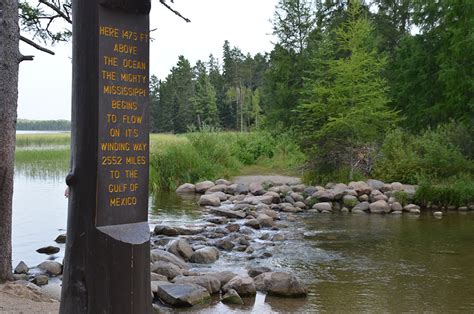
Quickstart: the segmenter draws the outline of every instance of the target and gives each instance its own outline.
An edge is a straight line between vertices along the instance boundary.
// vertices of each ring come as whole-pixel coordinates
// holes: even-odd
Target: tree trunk
[[[19,56],[20,58],[19,47],[18,4],[18,0],[0,0],[0,283],[10,279],[12,275],[12,267],[11,263],[12,257],[11,239],[12,215],[13,177],[14,169],[14,160],[17,111]]]

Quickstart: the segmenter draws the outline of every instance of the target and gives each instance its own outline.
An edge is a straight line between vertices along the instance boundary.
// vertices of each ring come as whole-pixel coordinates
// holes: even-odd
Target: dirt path
[[[40,292],[38,288],[31,284],[26,284],[9,283],[0,285],[0,314],[21,313],[28,314],[32,313],[51,314],[59,312],[59,302],[51,299]]]
[[[269,181],[274,183],[275,184],[285,184],[292,185],[301,183],[301,179],[297,177],[284,176],[276,175],[254,175],[250,176],[237,176],[232,180],[236,183],[249,184],[255,182],[262,183],[266,181]]]

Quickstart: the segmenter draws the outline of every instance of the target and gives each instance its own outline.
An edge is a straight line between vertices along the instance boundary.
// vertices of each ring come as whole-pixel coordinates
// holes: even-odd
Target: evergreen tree
[[[171,87],[173,88],[172,97],[172,101],[174,112],[173,114],[174,118],[174,131],[178,133],[185,133],[189,127],[195,123],[194,115],[195,109],[191,100],[194,95],[194,85],[192,68],[188,60],[182,56],[180,56],[176,67],[171,70],[172,74]]]
[[[150,96],[150,117],[151,115],[150,124],[150,132],[159,132],[159,118],[160,110],[159,112],[160,100],[160,83],[158,79],[155,75],[151,75],[149,84]]]
[[[327,61],[327,71],[325,80],[318,79],[313,81],[309,80],[307,86],[307,94],[313,95],[308,103],[301,104],[298,108],[302,134],[309,148],[315,155],[314,162],[319,170],[336,170],[346,167],[353,171],[365,159],[369,149],[368,144],[372,144],[382,140],[387,129],[397,121],[397,114],[387,108],[389,100],[387,96],[388,89],[386,80],[381,76],[386,64],[386,58],[380,56],[376,49],[372,38],[373,27],[366,17],[361,15],[360,1],[352,1],[348,9],[349,19],[337,29],[337,42],[341,54],[346,56]]]
[[[297,53],[302,53],[306,47],[308,38],[314,26],[314,13],[311,6],[313,2],[306,0],[279,0],[279,1],[274,14],[273,25],[273,32],[278,38],[281,46],[288,50],[293,50]]]
[[[195,67],[196,82],[195,83],[195,94],[192,100],[194,103],[196,127],[200,128],[204,125],[214,126],[218,126],[218,115],[216,98],[216,94],[215,90],[210,81],[205,64],[199,60]]]

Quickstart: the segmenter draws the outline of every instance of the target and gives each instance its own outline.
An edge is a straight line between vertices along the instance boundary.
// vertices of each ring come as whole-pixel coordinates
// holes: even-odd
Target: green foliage
[[[474,165],[473,161],[464,156],[454,140],[456,137],[454,132],[459,132],[458,128],[451,125],[441,126],[433,130],[428,130],[417,136],[405,132],[399,129],[393,131],[388,134],[381,149],[380,156],[375,166],[375,175],[383,180],[390,182],[397,181],[407,183],[417,184],[421,178],[425,178],[433,180],[445,179],[463,173],[472,173],[474,170]]]
[[[262,93],[261,89],[264,73],[268,66],[267,57],[261,54],[257,54],[253,57],[249,54],[245,56],[239,48],[235,47],[231,48],[230,44],[227,40],[224,44],[223,59],[224,63],[222,69],[219,65],[219,61],[211,55],[208,62],[197,61],[194,67],[181,55],[177,64],[165,80],[159,82],[152,76],[150,83],[150,92],[152,107],[152,131],[164,132],[184,133],[190,128],[200,130],[202,125],[218,127],[227,130],[236,130],[247,131],[259,128],[262,111]]]
[[[396,191],[393,195],[393,196],[400,204],[404,206],[408,204],[409,200],[408,199],[408,194],[404,191]]]
[[[16,136],[15,165],[15,169],[18,173],[32,177],[41,176],[64,177],[69,165],[70,155],[70,133],[59,133],[57,134],[21,134]]]
[[[462,176],[458,177],[454,177],[441,183],[436,184],[429,182],[423,182],[418,188],[415,195],[415,203],[425,206],[429,204],[434,204],[442,207],[453,206],[467,206],[474,203],[474,177],[470,176]]]
[[[259,132],[251,133],[232,133],[199,132],[186,134],[187,142],[171,143],[160,149],[152,152],[150,165],[151,171],[150,183],[153,190],[172,189],[185,182],[194,182],[205,179],[212,180],[222,177],[229,177],[238,173],[244,166],[257,165],[268,168],[275,164],[279,167],[286,169],[299,165],[304,161],[304,156],[295,144],[288,143],[292,139],[285,135],[275,137],[268,134]]]
[[[349,174],[350,180],[354,171],[361,163],[361,155],[367,155],[373,150],[372,146],[381,141],[387,129],[397,121],[396,113],[388,109],[387,84],[381,75],[386,63],[386,58],[380,56],[374,45],[372,38],[373,27],[366,17],[361,16],[359,1],[353,1],[349,11],[349,20],[341,25],[337,31],[337,43],[343,57],[327,60],[317,60],[321,63],[327,63],[327,72],[321,77],[312,77],[308,79],[306,94],[308,99],[306,103],[301,104],[297,110],[299,121],[298,130],[302,135],[304,143],[313,156],[312,163],[318,169],[328,168],[331,172],[343,168],[350,168]],[[314,57],[322,57],[319,52]]]

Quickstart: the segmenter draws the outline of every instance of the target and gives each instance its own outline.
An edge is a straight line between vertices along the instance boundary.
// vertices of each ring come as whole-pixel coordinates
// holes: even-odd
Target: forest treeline
[[[328,62],[347,58],[352,52],[344,47],[338,34],[350,19],[350,7],[358,1],[280,0],[273,19],[274,34],[279,38],[271,52],[252,56],[231,45],[227,40],[224,44],[222,61],[212,56],[193,65],[182,55],[166,79],[160,81],[155,78],[151,81],[153,112],[153,127],[154,131],[182,133],[192,126],[197,127],[202,124],[214,125],[227,130],[246,130],[262,126],[262,121],[273,127],[278,124],[288,127],[300,123],[299,118],[293,111],[301,104],[308,101],[307,97],[318,80],[330,80],[334,78],[328,71]],[[377,70],[376,76],[384,81],[385,95],[389,108],[399,111],[402,120],[400,125],[414,131],[444,123],[452,119],[467,122],[473,122],[474,108],[473,96],[474,24],[473,12],[474,2],[469,0],[377,0],[362,2],[356,15],[366,17],[369,24],[366,30],[357,25],[362,48],[371,52],[376,58],[372,62],[384,61]],[[366,65],[369,69],[373,63]]]
[[[20,119],[17,121],[17,125],[16,129],[24,131],[24,130],[45,131],[71,131],[71,122],[67,120],[34,120]]]
[[[165,80],[151,79],[152,127],[154,131],[178,133],[201,129],[236,130],[240,131],[261,130],[277,133],[290,133],[308,158],[307,167],[322,180],[327,173],[327,178],[368,176],[419,183],[422,177],[441,178],[473,172],[474,72],[474,2],[469,0],[375,0],[371,1],[351,0],[330,1],[318,0],[279,0],[272,21],[274,34],[277,39],[272,52],[250,55],[226,41],[223,46],[222,60],[212,56],[193,65],[182,55]]]

